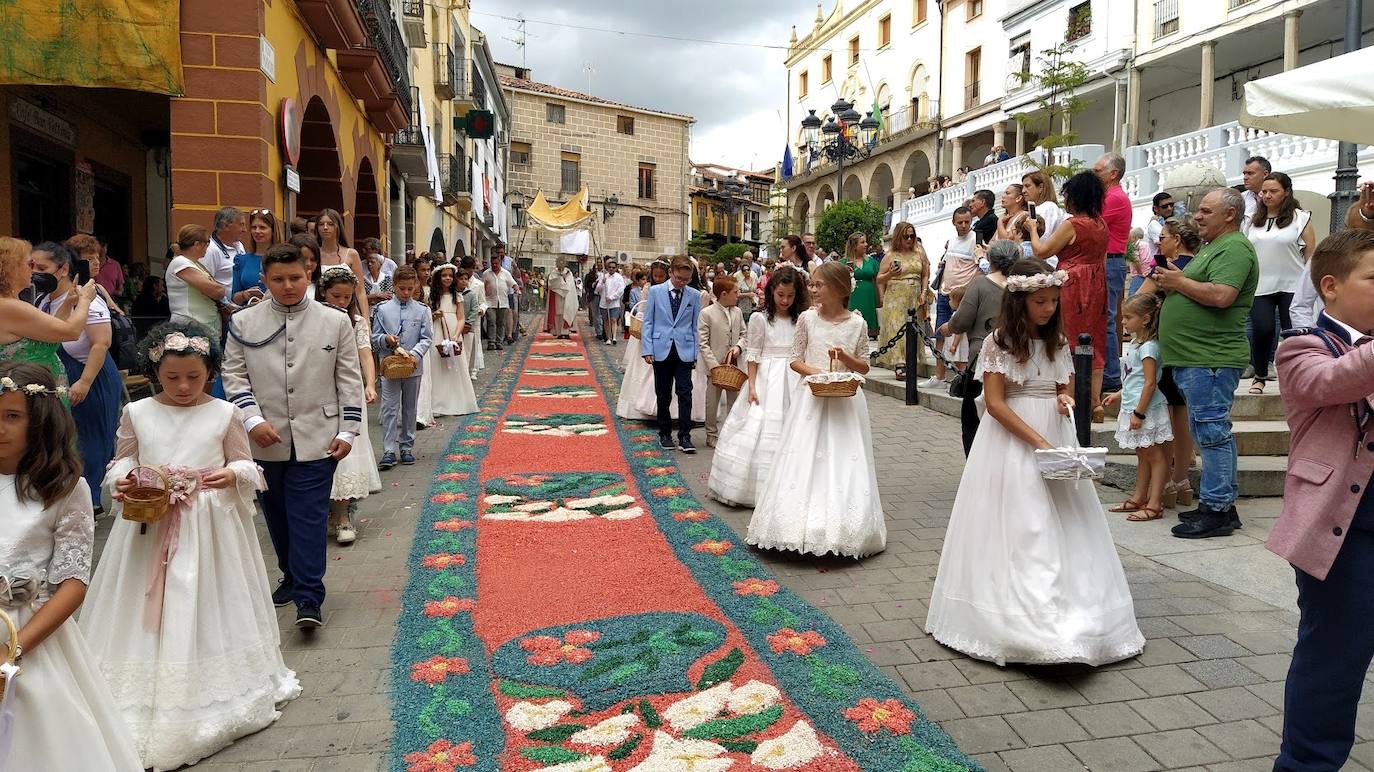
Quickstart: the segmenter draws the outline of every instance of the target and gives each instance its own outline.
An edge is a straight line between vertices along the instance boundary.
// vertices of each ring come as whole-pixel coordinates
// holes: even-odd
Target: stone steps
[[[1249,382],[1243,382],[1237,392],[1232,412],[1234,433],[1237,441],[1239,486],[1243,496],[1282,496],[1289,444],[1289,431],[1283,416],[1283,405],[1275,384],[1271,382],[1263,395],[1248,394]],[[1115,487],[1129,489],[1133,487],[1136,473],[1136,456],[1122,450],[1115,441],[1116,417],[1110,414],[1106,421],[1094,424],[1091,433],[1091,444],[1110,449],[1104,483]],[[890,370],[874,367],[863,387],[868,391],[901,400],[905,398],[905,383],[897,380]],[[918,405],[958,418],[962,401],[948,396],[947,385],[919,391]],[[1192,472],[1196,488],[1197,469]]]

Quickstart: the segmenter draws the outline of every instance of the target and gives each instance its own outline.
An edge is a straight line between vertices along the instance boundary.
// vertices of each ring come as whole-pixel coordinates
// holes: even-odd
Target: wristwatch
[[[23,646],[17,642],[13,651],[13,657],[15,664],[19,664],[22,662],[23,654]]]

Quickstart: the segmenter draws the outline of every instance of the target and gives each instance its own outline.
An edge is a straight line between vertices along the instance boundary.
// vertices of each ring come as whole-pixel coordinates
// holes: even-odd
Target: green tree
[[[1072,117],[1084,111],[1090,104],[1076,94],[1090,79],[1090,72],[1087,66],[1071,57],[1077,47],[1072,43],[1066,42],[1044,50],[1037,58],[1040,65],[1038,72],[1018,72],[1014,74],[1023,85],[1031,85],[1037,92],[1038,113],[1018,113],[1012,117],[1027,130],[1039,131],[1043,128],[1045,134],[1037,143],[1042,150],[1039,158],[1029,154],[1026,159],[1036,168],[1053,178],[1064,178],[1081,170],[1082,163],[1077,161],[1067,164],[1054,164],[1054,153],[1056,149],[1076,144],[1079,135],[1072,128]]]
[[[687,254],[695,257],[702,258],[711,256],[717,251],[718,245],[715,240],[703,231],[695,231],[686,246]]]
[[[783,237],[794,232],[795,222],[791,219],[786,195],[784,194],[772,197],[772,203],[770,207],[770,220],[771,230],[767,243],[769,254],[774,256],[779,255]]]
[[[878,245],[883,231],[884,213],[883,207],[868,199],[840,201],[829,207],[822,215],[816,228],[817,249],[827,252],[834,251],[843,255],[847,239],[853,232],[861,232],[865,234],[870,245]]]
[[[736,260],[749,250],[748,245],[740,242],[734,242],[722,245],[714,254],[712,262],[716,264],[724,263],[733,268],[734,262]]]

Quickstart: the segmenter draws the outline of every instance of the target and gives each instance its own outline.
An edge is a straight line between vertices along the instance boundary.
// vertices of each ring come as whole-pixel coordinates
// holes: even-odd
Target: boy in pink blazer
[[[1277,365],[1291,438],[1283,511],[1265,546],[1294,565],[1301,622],[1286,685],[1282,747],[1273,768],[1278,772],[1337,770],[1345,763],[1354,741],[1356,713],[1366,672],[1374,656],[1374,484],[1374,408],[1374,346],[1368,345],[1374,326],[1374,232],[1346,230],[1330,236],[1319,245],[1311,261],[1311,281],[1326,304],[1313,327],[1287,331],[1278,351]]]

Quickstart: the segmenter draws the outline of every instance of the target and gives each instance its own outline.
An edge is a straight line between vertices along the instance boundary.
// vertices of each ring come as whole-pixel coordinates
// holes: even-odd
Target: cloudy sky
[[[516,23],[501,17],[523,16],[529,21],[526,60],[536,80],[583,92],[588,90],[587,62],[594,67],[590,93],[627,104],[695,116],[691,156],[696,162],[715,162],[743,168],[765,169],[780,161],[786,139],[780,110],[785,107],[786,75],[783,50],[652,38],[572,28],[587,27],[705,40],[786,46],[792,24],[803,26],[815,17],[815,3],[809,0],[508,0],[501,3],[479,0],[473,3],[472,23],[486,33],[497,62],[520,63],[519,49],[509,38],[517,38]]]

